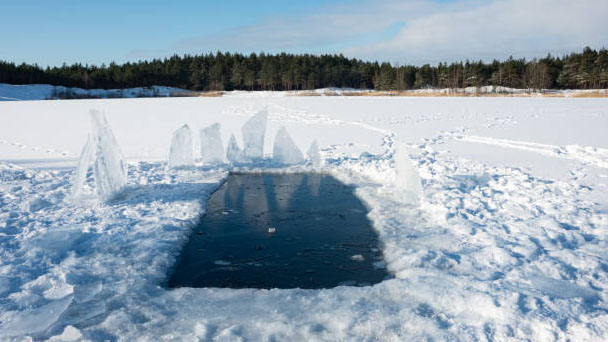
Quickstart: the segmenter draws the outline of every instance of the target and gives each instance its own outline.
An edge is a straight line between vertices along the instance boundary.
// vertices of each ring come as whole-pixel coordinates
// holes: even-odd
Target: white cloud
[[[425,0],[403,1],[386,1],[382,2],[365,0],[344,5],[324,6],[316,9],[313,14],[298,16],[271,18],[257,25],[237,27],[219,34],[196,37],[179,41],[171,48],[180,52],[195,52],[203,50],[212,51],[216,50],[241,51],[291,51],[338,52],[340,48],[351,47],[361,43],[368,36],[375,36],[392,27],[396,23],[415,18],[419,15],[436,11],[440,6],[436,3]]]
[[[397,59],[404,61],[427,62],[435,63],[442,60],[481,59],[505,58],[511,55],[519,57],[543,56],[547,53],[561,54],[581,50],[586,44],[597,48],[608,47],[608,27],[605,23],[608,12],[608,2],[604,0],[570,1],[554,0],[498,0],[462,10],[452,11],[441,10],[409,22],[398,35],[387,41],[365,46],[352,47],[345,49],[346,53],[368,58]]]
[[[353,4],[321,7],[315,13],[299,17],[273,18],[257,25],[235,28],[221,34],[192,38],[178,42],[171,49],[180,52],[196,52],[221,50],[245,52],[258,51],[279,52],[343,52],[346,56],[412,64],[435,63],[448,60],[505,58],[511,55],[518,57],[544,56],[548,52],[559,55],[580,50],[586,45],[597,48],[608,47],[608,26],[604,23],[608,14],[608,0],[492,0],[488,1],[466,0],[443,3],[425,0],[403,1],[366,1]],[[387,33],[398,23],[406,23],[401,29],[391,36]]]

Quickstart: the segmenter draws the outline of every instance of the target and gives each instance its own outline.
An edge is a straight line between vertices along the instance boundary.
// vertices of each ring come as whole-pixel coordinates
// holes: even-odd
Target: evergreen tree
[[[367,89],[394,90],[433,87],[447,88],[478,87],[488,85],[497,85],[516,88],[547,89],[557,88],[586,89],[608,87],[608,52],[605,48],[597,51],[587,47],[580,53],[574,53],[560,58],[549,55],[545,58],[529,60],[510,58],[502,62],[494,60],[490,63],[470,61],[439,64],[435,66],[392,65],[388,63],[367,62],[338,55],[285,54],[271,55],[265,53],[245,55],[218,52],[214,54],[174,56],[168,58],[118,64],[113,62],[108,65],[94,66],[78,64],[42,68],[37,65],[21,64],[0,61],[0,83],[19,84],[47,84],[88,89],[97,88],[114,88],[145,87],[154,85],[178,87],[195,90],[277,90],[310,89],[326,87],[343,87]]]

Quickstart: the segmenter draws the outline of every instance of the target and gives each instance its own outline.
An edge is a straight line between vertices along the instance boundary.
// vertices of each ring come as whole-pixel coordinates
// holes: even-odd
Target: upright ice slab
[[[189,127],[186,123],[173,133],[169,156],[168,166],[170,169],[181,168],[185,168],[194,166],[193,151],[191,132]]]
[[[95,182],[95,191],[99,198],[103,200],[108,200],[117,192],[121,190],[127,183],[127,176],[125,164],[117,142],[104,114],[96,110],[90,110],[92,130],[82,151],[80,157],[73,186],[73,193],[77,194],[81,191],[84,184],[89,167],[93,167],[93,175]]]
[[[224,148],[222,143],[220,131],[220,127],[221,127],[219,123],[215,123],[212,125],[207,127],[200,130],[201,150],[201,156],[203,165],[214,165],[221,164],[224,160]]]
[[[90,110],[92,129],[91,134],[87,137],[87,141],[81,152],[73,185],[73,194],[77,195],[81,192],[86,179],[87,172],[92,166],[96,194],[103,200],[107,200],[114,194],[119,191],[126,185],[127,179],[126,168],[118,145],[111,129],[108,124],[105,116],[102,112],[95,110]]]
[[[240,163],[242,159],[242,152],[238,145],[235,137],[233,133],[229,140],[229,141],[226,152],[226,158],[230,163],[235,164]]]
[[[407,155],[405,146],[401,144],[397,144],[394,156],[393,157],[396,171],[395,186],[400,189],[406,192],[406,200],[410,200],[413,201],[421,199],[423,194],[421,180],[417,170]]]
[[[315,139],[311,144],[308,150],[307,151],[308,163],[313,166],[316,167],[320,166],[321,162],[321,158],[319,153],[319,149],[317,140]]]
[[[97,192],[100,198],[106,200],[119,191],[127,184],[127,176],[126,167],[118,144],[104,114],[96,110],[91,110],[90,113],[92,119],[94,155],[93,162],[93,170]]]
[[[91,166],[94,156],[94,150],[93,141],[90,134],[87,136],[87,140],[82,150],[78,161],[76,173],[72,187],[72,191],[75,195],[80,193],[86,181],[86,177],[88,170]]]
[[[268,114],[267,112],[267,108],[264,108],[245,123],[242,128],[243,142],[243,157],[251,161],[259,160],[263,158],[264,139]]]
[[[274,163],[287,165],[292,164],[298,164],[304,161],[303,155],[299,149],[295,144],[287,132],[285,127],[281,127],[277,133],[274,144],[273,151],[273,161]]]

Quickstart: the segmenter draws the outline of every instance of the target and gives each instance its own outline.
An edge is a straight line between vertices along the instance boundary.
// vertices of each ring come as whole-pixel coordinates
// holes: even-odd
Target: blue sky
[[[18,62],[38,63],[43,66],[77,62],[95,64],[121,62],[187,53],[200,53],[220,50],[246,53],[250,52],[339,53],[358,58],[413,64],[433,63],[466,59],[501,59],[509,56],[534,57],[578,51],[587,45],[597,48],[608,47],[608,25],[603,24],[608,12],[608,0],[397,0],[375,1],[368,0],[250,1],[235,0],[231,1],[86,1],[0,0],[0,59]]]

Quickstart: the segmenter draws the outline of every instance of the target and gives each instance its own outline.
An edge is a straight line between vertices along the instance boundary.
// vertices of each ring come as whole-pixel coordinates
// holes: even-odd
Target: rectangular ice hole
[[[366,217],[367,209],[355,194],[353,188],[345,185],[330,175],[313,173],[279,174],[230,174],[227,180],[210,198],[207,211],[193,231],[177,260],[168,281],[168,287],[279,288],[304,288],[308,289],[331,288],[341,285],[364,286],[380,282],[390,276],[384,268],[377,234]]]

